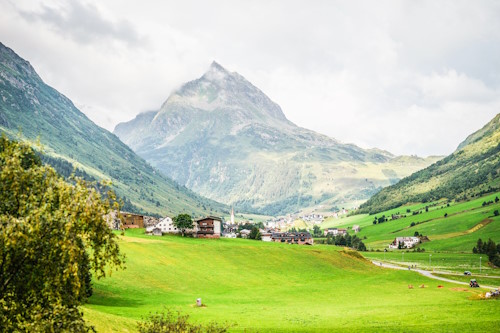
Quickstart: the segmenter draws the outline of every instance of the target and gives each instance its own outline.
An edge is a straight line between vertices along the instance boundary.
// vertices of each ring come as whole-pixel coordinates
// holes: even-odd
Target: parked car
[[[479,284],[477,283],[476,279],[471,279],[469,285],[471,286],[469,287],[475,288],[479,288]]]
[[[471,273],[470,271],[466,271],[465,270],[464,275],[469,275],[470,277]]]

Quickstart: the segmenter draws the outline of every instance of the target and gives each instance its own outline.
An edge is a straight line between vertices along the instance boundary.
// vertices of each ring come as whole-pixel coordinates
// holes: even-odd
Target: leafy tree
[[[249,239],[260,240],[261,240],[261,235],[259,229],[257,227],[253,227],[248,237]]]
[[[111,210],[118,208],[113,192],[108,192],[104,198],[98,191],[96,186],[74,177],[69,184],[50,167],[42,165],[41,160],[27,144],[12,141],[0,136],[0,326],[4,332],[84,332],[92,330],[85,323],[78,307],[91,293],[91,269],[97,279],[106,276],[105,267],[122,267],[123,261],[115,236],[107,225],[105,217]]]
[[[191,216],[188,214],[179,214],[173,218],[173,224],[180,230],[183,237],[184,237],[185,233],[186,230],[189,229],[193,228],[194,225]]]
[[[483,242],[481,238],[479,238],[477,242],[477,247],[476,245],[478,253],[483,253]]]
[[[499,199],[497,195],[495,198],[495,203],[498,203],[500,199]]]
[[[321,237],[323,234],[319,225],[314,225],[313,229],[313,233],[314,237]]]
[[[499,210],[495,210],[494,212],[494,216],[499,216],[500,215]]]

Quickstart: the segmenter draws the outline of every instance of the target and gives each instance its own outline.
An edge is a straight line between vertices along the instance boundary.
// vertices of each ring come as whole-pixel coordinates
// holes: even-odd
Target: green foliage
[[[262,239],[261,236],[260,232],[258,228],[254,226],[251,230],[250,234],[248,236],[249,239],[260,240]]]
[[[323,235],[323,233],[319,225],[314,225],[313,228],[313,237],[322,237]]]
[[[329,245],[346,246],[359,251],[366,251],[366,247],[362,240],[356,236],[357,235],[352,236],[348,234],[344,235],[338,234],[334,236],[330,234],[326,236],[328,237],[324,243]]]
[[[473,249],[473,253],[486,254],[488,257],[490,262],[495,265],[495,266],[500,267],[500,242],[499,244],[495,244],[494,240],[488,239],[488,241],[484,243],[480,237],[477,242],[477,244]]]
[[[205,326],[194,324],[189,322],[189,315],[185,315],[178,312],[175,314],[169,310],[167,312],[152,314],[148,317],[146,321],[140,322],[138,324],[139,333],[222,333],[227,332],[231,325],[223,324],[211,323]]]
[[[58,331],[68,331],[79,332],[88,330],[78,309],[79,305],[92,294],[90,270],[94,271],[96,278],[103,278],[106,274],[105,269],[107,265],[119,267],[124,263],[115,236],[108,227],[104,216],[117,207],[112,191],[107,194],[107,198],[103,199],[98,191],[90,184],[78,178],[72,179],[72,184],[67,183],[50,167],[42,165],[39,157],[26,144],[9,141],[3,135],[0,139],[0,325],[6,332],[23,331],[35,332]]]
[[[187,229],[190,229],[194,227],[193,221],[190,215],[188,214],[179,214],[172,219],[174,225],[180,230],[181,230],[182,236],[184,236]]]

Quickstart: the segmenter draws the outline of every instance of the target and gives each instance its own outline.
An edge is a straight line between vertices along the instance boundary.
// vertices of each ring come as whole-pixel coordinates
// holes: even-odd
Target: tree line
[[[495,265],[495,266],[500,267],[500,243],[497,244],[489,238],[487,242],[483,242],[481,238],[479,238],[475,247],[472,248],[473,253],[486,254],[488,257],[490,262]]]

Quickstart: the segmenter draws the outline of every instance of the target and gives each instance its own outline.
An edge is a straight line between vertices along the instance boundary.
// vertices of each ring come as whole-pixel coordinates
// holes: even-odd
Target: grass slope
[[[141,235],[141,230],[128,230],[120,242],[121,248],[127,255],[127,270],[116,272],[109,278],[94,282],[94,294],[84,309],[86,319],[101,332],[134,332],[135,323],[150,312],[161,311],[164,307],[190,314],[195,322],[224,321],[237,324],[232,331],[263,332],[332,331],[355,332],[363,331],[378,332],[398,331],[413,332],[431,331],[436,332],[460,331],[479,332],[496,329],[500,323],[497,315],[500,308],[499,301],[476,301],[478,290],[458,290],[454,284],[441,283],[445,288],[435,288],[439,283],[412,272],[381,269],[354,254],[333,246],[297,246],[236,239],[205,240],[201,239],[184,239],[175,236],[153,237]],[[197,308],[193,306],[199,296],[207,307]],[[407,284],[419,285],[425,284],[427,288],[408,289]]]
[[[436,200],[445,197],[449,199],[470,197],[478,193],[487,193],[500,188],[500,114],[499,114],[481,129],[467,138],[454,153],[424,169],[415,173],[392,186],[385,188],[360,206],[360,213],[375,213],[403,205],[408,202],[424,202]]]
[[[419,245],[428,251],[457,252],[471,253],[479,237],[486,241],[490,237],[496,242],[500,242],[500,216],[494,216],[494,210],[500,210],[500,202],[483,206],[483,202],[494,201],[496,197],[500,197],[500,192],[465,202],[451,202],[448,207],[446,201],[422,204],[415,204],[401,207],[372,215],[364,214],[356,215],[341,219],[330,218],[322,224],[322,228],[337,227],[344,227],[349,228],[356,224],[361,226],[361,230],[357,235],[362,238],[367,237],[364,241],[367,246],[376,249],[387,248],[388,244],[396,237],[403,236],[413,236],[416,231],[429,237],[430,241]],[[373,221],[375,217],[380,217],[384,215],[389,218],[394,214],[399,213],[407,216],[401,218],[374,225]],[[412,212],[422,212],[413,216]],[[425,211],[425,206],[429,207],[428,212]],[[412,222],[416,224],[411,227]],[[407,210],[412,211],[407,214]]]
[[[130,202],[128,210],[143,211],[164,215],[172,215],[183,212],[198,215],[223,211],[228,212],[227,207],[214,201],[203,198],[163,176],[118,139],[115,135],[97,126],[75,107],[70,100],[51,87],[45,84],[28,62],[22,59],[13,51],[0,43],[0,132],[17,139],[34,140],[38,138],[44,146],[45,153],[51,156],[57,171],[64,173],[58,167],[64,164],[76,167],[95,179],[104,179],[111,180],[118,195]],[[22,136],[18,137],[21,129]]]

